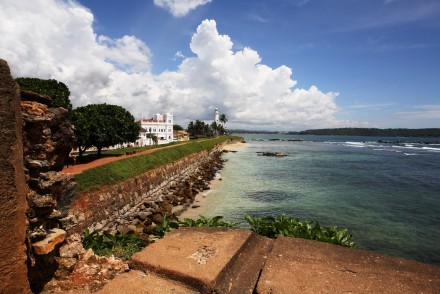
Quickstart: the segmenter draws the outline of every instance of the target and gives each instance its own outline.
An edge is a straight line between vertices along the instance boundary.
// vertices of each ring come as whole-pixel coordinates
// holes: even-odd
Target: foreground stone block
[[[440,286],[440,267],[355,249],[348,248],[310,240],[283,237],[276,240],[275,244],[261,275],[257,288],[257,293],[438,293]]]
[[[47,254],[53,251],[58,244],[62,243],[65,239],[67,234],[65,230],[59,229],[52,229],[45,239],[38,242],[33,243],[32,246],[36,254],[41,255]]]
[[[122,293],[139,294],[173,293],[186,294],[195,294],[200,292],[176,281],[170,280],[157,275],[153,273],[146,273],[139,271],[133,270],[118,276],[109,283],[102,289],[95,293],[100,294],[118,294]]]
[[[130,268],[147,272],[153,272],[184,284],[189,287],[203,293],[252,293],[265,260],[273,244],[272,240],[258,235],[248,230],[243,230],[223,228],[188,228],[175,230],[153,244],[133,256]]]

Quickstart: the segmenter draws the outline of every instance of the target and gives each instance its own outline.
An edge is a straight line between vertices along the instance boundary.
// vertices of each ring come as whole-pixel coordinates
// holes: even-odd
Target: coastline
[[[207,209],[212,203],[212,195],[219,187],[222,181],[221,170],[219,172],[219,176],[215,178],[209,182],[209,190],[204,191],[196,195],[193,203],[186,207],[182,205],[174,207],[173,211],[180,220],[184,220],[186,218],[194,219],[198,219],[200,215],[205,215]],[[222,147],[222,149],[228,152],[232,152],[238,149],[246,148],[249,144],[247,143],[238,142],[238,143],[229,144]]]

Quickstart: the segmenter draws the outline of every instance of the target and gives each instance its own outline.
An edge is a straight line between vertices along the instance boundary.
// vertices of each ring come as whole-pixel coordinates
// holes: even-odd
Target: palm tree
[[[225,114],[221,114],[219,118],[219,120],[222,124],[224,126],[228,120]]]

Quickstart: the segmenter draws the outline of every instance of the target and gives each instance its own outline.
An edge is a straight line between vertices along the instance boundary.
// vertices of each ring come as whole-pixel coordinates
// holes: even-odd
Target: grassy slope
[[[150,154],[141,155],[124,159],[84,171],[80,174],[75,175],[75,179],[77,183],[77,192],[85,192],[103,186],[117,183],[139,175],[149,170],[165,165],[189,155],[195,153],[205,150],[209,151],[213,149],[215,145],[230,139],[235,139],[239,137],[230,137],[222,136],[213,139],[192,141],[186,144],[176,146],[172,148],[162,149]]]

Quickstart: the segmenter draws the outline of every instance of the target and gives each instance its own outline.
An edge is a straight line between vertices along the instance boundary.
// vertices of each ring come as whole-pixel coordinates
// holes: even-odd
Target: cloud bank
[[[154,4],[160,7],[167,9],[172,15],[176,17],[180,17],[184,16],[190,12],[190,11],[195,9],[199,6],[204,5],[212,1],[213,0],[154,0]]]
[[[342,124],[333,117],[338,110],[334,99],[338,93],[320,91],[316,86],[305,89],[292,88],[298,83],[292,79],[292,70],[284,65],[277,68],[272,68],[262,63],[262,59],[256,51],[250,48],[234,51],[230,36],[219,34],[215,20],[205,20],[199,25],[190,42],[190,47],[193,53],[191,57],[180,56],[181,62],[178,69],[156,75],[151,72],[151,53],[147,44],[134,36],[125,36],[115,39],[95,33],[92,26],[94,17],[89,10],[73,1],[35,0],[31,6],[15,0],[3,0],[0,5],[0,34],[2,41],[0,48],[0,58],[7,60],[15,77],[22,76],[57,79],[67,84],[71,91],[71,99],[74,107],[95,103],[107,103],[120,105],[131,111],[136,118],[159,112],[172,112],[178,122],[185,126],[189,120],[202,119],[211,119],[215,106],[229,117],[229,127],[239,127],[251,129],[272,129],[287,130],[303,128],[336,126]]]

